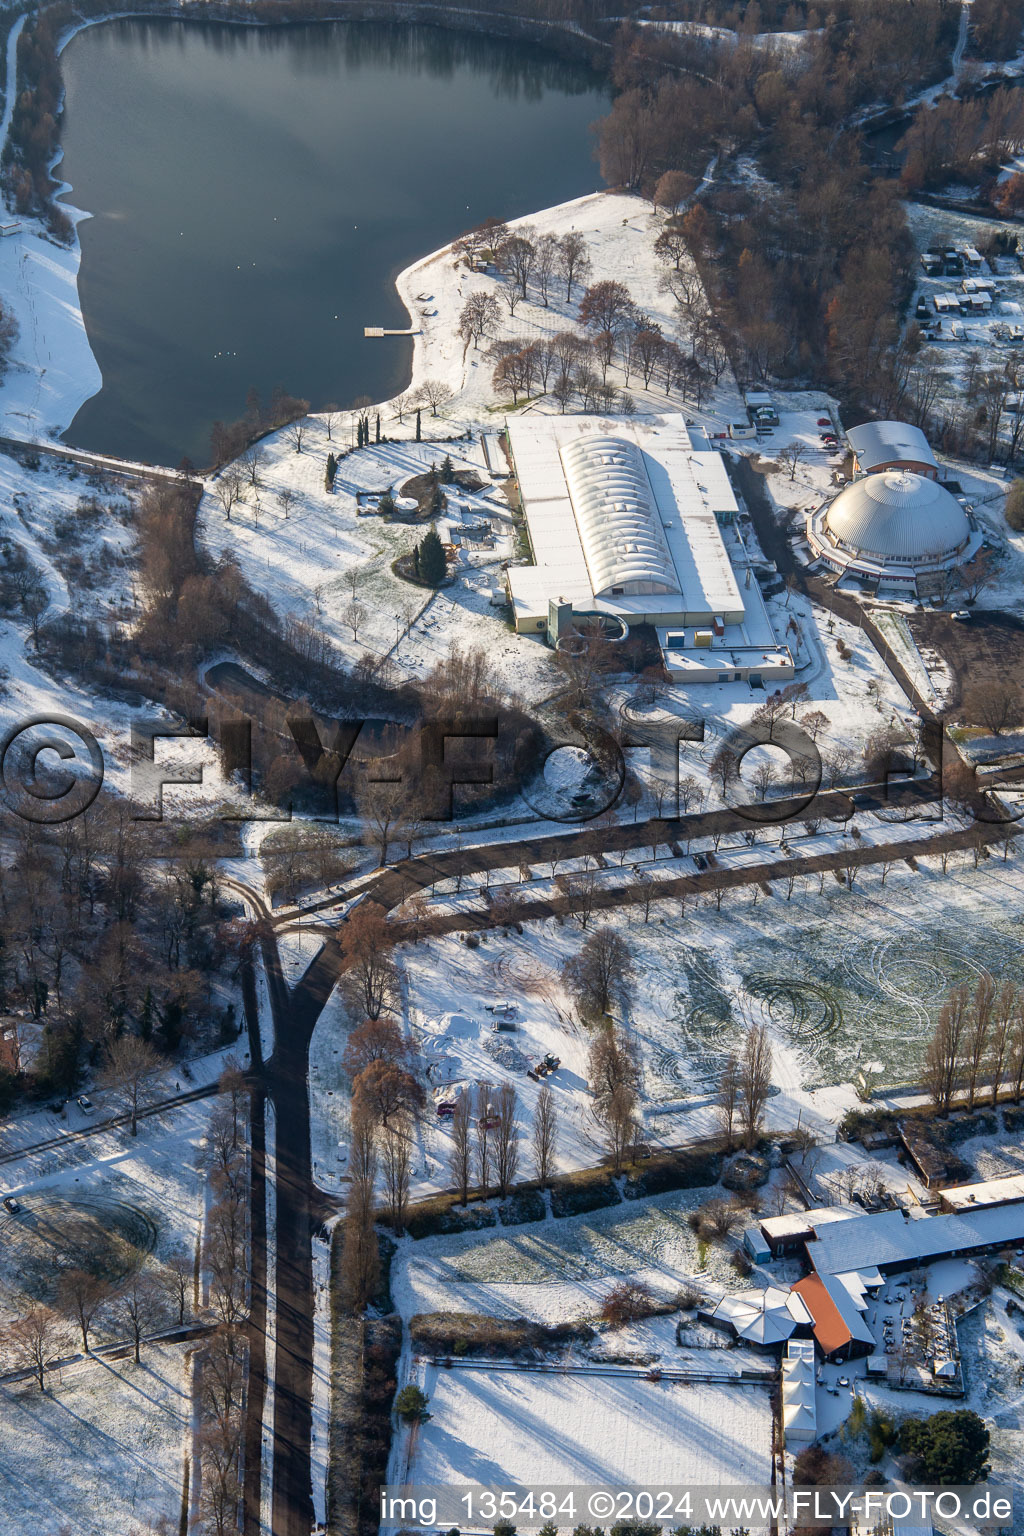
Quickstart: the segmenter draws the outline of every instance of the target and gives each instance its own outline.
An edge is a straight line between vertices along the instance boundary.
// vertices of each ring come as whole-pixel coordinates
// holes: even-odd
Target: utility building
[[[853,452],[855,473],[871,474],[887,470],[907,470],[932,479],[938,479],[939,467],[924,433],[916,426],[896,421],[881,421],[866,423],[847,432],[847,440]]]

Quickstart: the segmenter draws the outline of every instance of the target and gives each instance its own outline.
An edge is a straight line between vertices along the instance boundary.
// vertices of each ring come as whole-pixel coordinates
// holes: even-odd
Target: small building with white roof
[[[887,470],[909,470],[932,479],[938,478],[938,464],[925,435],[918,427],[898,421],[887,420],[865,423],[848,431],[847,440],[853,452],[855,473],[871,474]]]

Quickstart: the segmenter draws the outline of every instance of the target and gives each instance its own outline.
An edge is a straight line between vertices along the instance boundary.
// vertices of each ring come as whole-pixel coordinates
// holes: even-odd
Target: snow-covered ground
[[[43,1395],[27,1381],[0,1387],[0,1530],[7,1536],[36,1532],[41,1536],[134,1536],[135,1531],[176,1528],[181,1503],[185,1454],[191,1450],[191,1397],[186,1345],[146,1345],[139,1367],[130,1360],[91,1359],[64,1369],[60,1385]]]
[[[641,1376],[610,1376],[598,1374],[537,1374],[512,1369],[460,1367],[447,1370],[423,1364],[421,1381],[430,1399],[431,1419],[417,1429],[406,1482],[430,1486],[472,1483],[502,1487],[599,1483],[603,1485],[719,1485],[770,1482],[771,1465],[771,1411],[768,1391],[761,1387],[647,1381]]]

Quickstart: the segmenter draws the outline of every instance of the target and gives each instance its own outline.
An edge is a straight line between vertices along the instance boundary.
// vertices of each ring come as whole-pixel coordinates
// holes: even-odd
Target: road
[[[313,1517],[310,1450],[313,1374],[313,1303],[312,1238],[315,1225],[338,1208],[336,1201],[315,1189],[312,1179],[307,1069],[309,1045],[319,1016],[346,966],[338,938],[329,933],[316,958],[292,990],[284,983],[275,932],[295,924],[296,911],[271,916],[259,896],[233,881],[263,918],[262,941],[275,1033],[274,1049],[261,1077],[276,1113],[277,1355],[273,1441],[273,1536],[309,1536]],[[371,898],[391,911],[413,892],[455,872],[515,866],[521,854],[533,862],[587,852],[628,849],[684,839],[749,828],[750,821],[732,811],[715,811],[649,824],[613,826],[420,856],[381,870],[369,886]],[[931,830],[914,842],[848,847],[788,858],[774,845],[758,863],[680,875],[658,883],[658,896],[692,896],[721,886],[726,889],[842,867],[855,868],[948,848],[972,847],[981,835],[992,842],[1005,836],[1004,828],[970,826]],[[426,924],[427,933],[487,926],[492,919],[486,910],[442,915]],[[854,809],[846,791],[829,791],[821,796],[821,813],[845,821]],[[534,920],[567,909],[564,897],[521,901],[522,916]],[[938,785],[929,779],[905,786],[901,792],[925,810],[937,799]],[[635,900],[626,885],[595,892],[594,909],[609,909]],[[304,910],[328,913],[351,895],[334,893]],[[877,806],[880,786],[856,791]],[[254,1269],[261,1264],[254,1232]]]

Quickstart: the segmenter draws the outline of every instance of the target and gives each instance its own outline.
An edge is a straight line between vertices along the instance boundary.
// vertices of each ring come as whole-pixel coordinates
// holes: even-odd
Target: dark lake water
[[[212,421],[241,416],[251,386],[267,398],[278,382],[316,407],[390,397],[408,382],[411,344],[403,339],[365,340],[363,325],[404,326],[410,322],[392,286],[396,272],[487,216],[514,217],[598,188],[589,125],[607,108],[604,90],[592,73],[527,45],[422,27],[356,23],[265,29],[154,21],[120,21],[89,28],[72,39],[61,59],[67,88],[62,172],[74,187],[68,200],[95,215],[78,227],[83,251],[79,290],[87,328],[104,379],[102,391],[81,408],[66,436],[74,445],[173,464],[185,454],[205,464]]]

